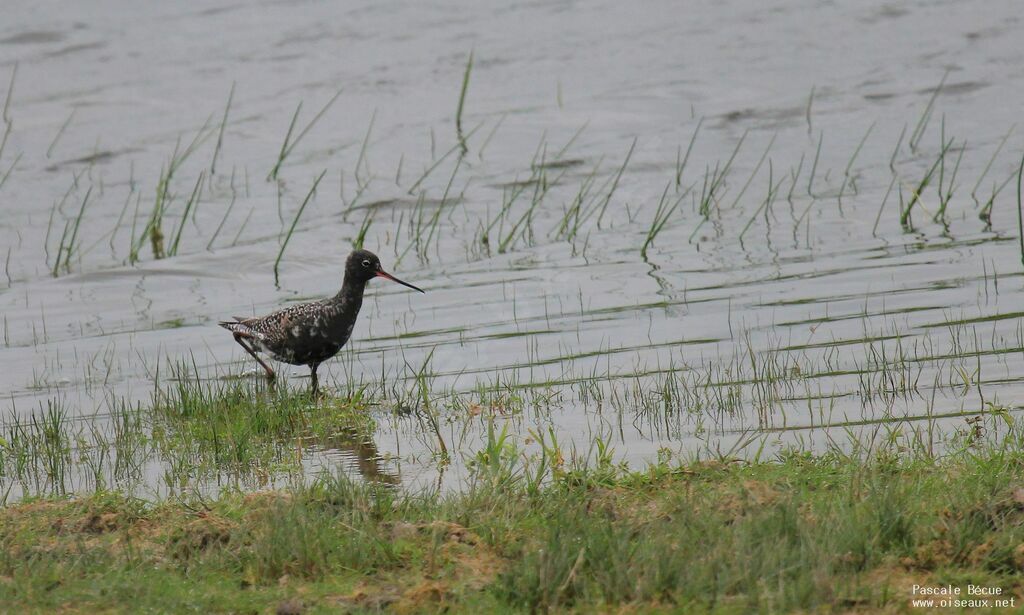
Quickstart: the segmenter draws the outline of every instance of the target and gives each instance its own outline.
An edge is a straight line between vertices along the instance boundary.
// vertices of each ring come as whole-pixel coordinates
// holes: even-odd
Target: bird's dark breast
[[[313,344],[303,347],[295,349],[291,354],[291,360],[287,362],[298,365],[305,365],[322,362],[336,355],[342,347],[342,345],[333,343],[322,343],[318,344]]]
[[[281,337],[266,345],[266,350],[278,360],[295,365],[306,365],[322,362],[336,355],[348,340],[351,331],[337,326],[332,322],[325,322],[320,319],[310,319],[310,321],[287,327]]]

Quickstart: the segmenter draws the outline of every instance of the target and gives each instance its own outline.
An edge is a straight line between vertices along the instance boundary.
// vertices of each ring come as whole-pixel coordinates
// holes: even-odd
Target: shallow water
[[[10,7],[0,31],[0,84],[18,67],[6,114],[12,129],[0,156],[0,235],[1,387],[6,425],[26,418],[56,399],[81,419],[103,421],[113,398],[149,400],[160,363],[188,361],[211,379],[255,367],[215,322],[229,315],[263,314],[290,301],[332,294],[340,284],[341,264],[365,220],[371,220],[365,243],[393,271],[428,293],[373,283],[353,340],[324,375],[334,386],[385,379],[401,387],[424,362],[436,395],[504,383],[508,395],[530,400],[521,410],[482,400],[480,417],[444,416],[442,434],[455,456],[439,482],[457,489],[492,413],[530,450],[528,431],[552,430],[584,455],[597,435],[610,441],[617,457],[639,467],[665,449],[678,456],[726,450],[751,435],[764,435],[768,453],[792,446],[813,448],[886,424],[947,434],[968,429],[964,415],[1016,403],[1024,389],[1024,339],[1019,322],[1022,288],[1014,180],[995,197],[991,226],[978,218],[979,207],[1017,170],[1022,140],[1013,128],[1024,81],[1014,2],[859,3],[855,6],[796,1],[769,4],[651,2],[639,10],[620,3],[364,3],[341,9],[332,2],[205,3],[160,8],[113,0],[100,9],[45,2]],[[303,466],[310,472],[339,466],[414,488],[437,483],[440,474],[422,425],[382,407],[371,451],[359,444],[312,446]],[[182,228],[175,255],[157,260],[142,233],[156,201],[160,176],[198,135],[197,146],[168,181],[164,250]],[[268,182],[296,107],[302,105],[293,137],[340,92]],[[911,228],[900,225],[899,212],[951,139],[945,162],[915,206]],[[459,158],[455,113],[469,50],[474,58],[463,120],[468,152]],[[287,243],[276,284],[273,261],[315,177],[327,172]],[[652,402],[666,377],[691,385],[667,410]],[[662,198],[672,212],[645,256],[640,253]],[[714,172],[728,166],[705,220],[700,208]],[[147,469],[142,491],[165,492],[158,461]],[[945,224],[936,223],[938,174],[949,197]],[[202,172],[198,203],[181,219]],[[233,87],[223,134],[218,129]],[[582,214],[566,217],[579,197]],[[519,194],[504,217],[501,204]]]

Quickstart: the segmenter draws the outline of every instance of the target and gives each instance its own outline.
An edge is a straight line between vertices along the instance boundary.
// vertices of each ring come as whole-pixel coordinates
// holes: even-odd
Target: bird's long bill
[[[425,291],[409,283],[405,282],[390,274],[382,270],[378,270],[376,276],[384,278],[400,284],[420,292],[424,293]]]

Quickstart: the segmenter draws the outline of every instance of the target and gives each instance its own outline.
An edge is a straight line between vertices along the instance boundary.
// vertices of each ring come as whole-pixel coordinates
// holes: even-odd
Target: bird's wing
[[[296,304],[280,309],[265,316],[245,320],[240,323],[245,326],[261,339],[271,343],[283,340],[288,337],[290,329],[297,326],[303,328],[307,327],[307,320],[314,317],[316,313],[315,307],[319,303],[311,302]]]

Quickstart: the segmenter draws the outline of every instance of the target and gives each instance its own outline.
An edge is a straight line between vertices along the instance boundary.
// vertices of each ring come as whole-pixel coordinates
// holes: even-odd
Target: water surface
[[[6,427],[58,403],[84,424],[103,425],[113,399],[149,400],[161,365],[186,360],[211,380],[255,368],[216,321],[336,292],[345,255],[366,223],[365,245],[398,275],[428,290],[424,296],[374,282],[350,345],[321,372],[335,388],[382,379],[401,389],[421,367],[439,400],[461,391],[480,411],[441,404],[443,434],[455,455],[440,484],[457,489],[493,415],[529,451],[534,433],[550,429],[584,455],[598,436],[636,468],[662,454],[710,454],[760,434],[768,455],[792,446],[816,449],[884,424],[937,438],[971,429],[964,416],[1016,404],[1024,391],[1020,263],[1014,178],[1022,143],[1015,128],[1024,81],[1015,2],[965,2],[825,4],[793,0],[754,6],[738,2],[647,2],[642,9],[616,2],[495,3],[309,2],[199,3],[158,7],[114,0],[99,8],[44,1],[10,6],[0,32],[0,83],[16,72],[6,116],[11,128],[0,157],[2,346],[0,378]],[[418,488],[439,480],[433,439],[414,418],[380,406],[373,438],[310,447],[306,471],[333,468]],[[142,235],[172,165],[165,198],[163,259]],[[454,118],[469,52],[474,59],[462,123],[468,152],[461,157]],[[298,104],[294,138],[338,94],[269,180]],[[910,225],[900,225],[899,204],[909,202],[946,145],[946,157],[915,204]],[[275,279],[274,260],[311,185],[327,172],[295,227]],[[151,462],[140,490],[165,494],[160,461]],[[652,245],[640,253],[662,202],[669,215]],[[989,224],[978,214],[998,189]],[[3,477],[15,494],[35,489]],[[89,489],[89,479],[78,477],[69,489]],[[932,220],[946,198],[945,220]]]

